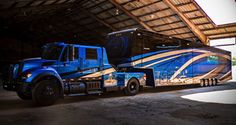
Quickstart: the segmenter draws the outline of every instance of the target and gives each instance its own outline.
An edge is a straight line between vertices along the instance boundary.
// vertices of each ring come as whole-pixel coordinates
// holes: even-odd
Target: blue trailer
[[[227,51],[215,48],[205,45],[200,42],[194,42],[176,38],[174,38],[151,32],[146,30],[140,29],[131,29],[115,32],[108,34],[108,39],[106,44],[106,48],[108,52],[108,56],[111,63],[115,65],[122,71],[144,72],[147,76],[147,80],[146,85],[153,86],[179,85],[194,84],[199,84],[202,86],[209,86],[218,84],[219,82],[223,82],[232,79],[231,64],[231,53]]]
[[[207,46],[203,44],[166,36],[140,29],[129,29],[108,34],[105,48],[101,47],[80,45],[60,43],[50,43],[44,46],[42,56],[41,58],[34,58],[22,60],[17,64],[11,66],[8,77],[4,80],[3,85],[4,89],[16,91],[19,97],[23,99],[32,99],[36,104],[43,105],[52,105],[56,100],[65,95],[69,96],[91,94],[98,94],[108,91],[123,90],[128,95],[134,95],[138,93],[140,87],[147,86],[157,87],[158,86],[174,85],[193,84],[199,84],[202,86],[207,86],[216,85],[217,83],[231,79],[231,57],[230,52],[225,51]]]

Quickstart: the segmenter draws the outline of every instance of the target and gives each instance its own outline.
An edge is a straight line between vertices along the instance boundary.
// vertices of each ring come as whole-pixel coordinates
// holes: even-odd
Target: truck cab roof
[[[104,47],[94,46],[83,45],[77,44],[68,44],[64,42],[52,42],[54,43],[49,43],[44,46],[52,46],[50,45],[59,46],[72,46],[77,47],[90,48],[95,48],[93,49],[98,48],[102,48]]]

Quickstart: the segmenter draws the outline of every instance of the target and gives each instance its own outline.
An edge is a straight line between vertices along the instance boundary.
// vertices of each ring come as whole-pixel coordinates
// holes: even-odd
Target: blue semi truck
[[[109,91],[123,90],[128,95],[136,95],[141,87],[148,86],[156,87],[158,86],[192,84],[198,84],[202,86],[207,86],[216,85],[217,83],[231,79],[231,57],[230,52],[210,47],[203,44],[166,36],[141,29],[136,28],[115,32],[108,34],[105,47],[88,46],[84,45],[68,44],[61,42],[46,44],[43,48],[42,56],[39,58],[33,58],[22,60],[18,63],[10,66],[8,77],[3,80],[3,88],[12,91],[16,91],[20,98],[26,100],[33,100],[36,104],[45,106],[54,104],[60,98],[62,98],[66,95],[70,96],[92,94],[98,94]]]

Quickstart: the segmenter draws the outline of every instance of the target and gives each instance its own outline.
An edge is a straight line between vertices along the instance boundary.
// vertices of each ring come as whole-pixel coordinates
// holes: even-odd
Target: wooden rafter
[[[122,6],[115,0],[109,0],[112,4],[125,13],[130,17],[140,24],[142,26],[147,29],[151,31],[154,31],[155,32],[151,27],[146,24],[134,15],[127,10]]]
[[[153,28],[157,28],[163,26],[169,25],[173,24],[182,23],[182,21],[178,21],[180,20],[171,22],[158,25],[150,26]]]
[[[81,7],[79,9],[84,13],[91,17],[92,18],[96,20],[107,27],[114,31],[116,31],[116,29],[111,25],[107,23],[103,20],[99,18],[93,14]]]
[[[185,23],[196,36],[205,44],[207,44],[208,40],[209,40],[206,36],[206,35],[201,32],[198,27],[194,24],[182,13],[180,11],[170,0],[163,0],[164,3],[168,6],[177,14],[178,14],[178,15],[183,22],[185,22]]]
[[[142,17],[149,15],[155,14],[156,13],[160,13],[164,11],[166,11],[170,9],[168,6],[167,8],[161,9],[159,9],[155,11],[143,14],[144,15],[138,15],[137,17],[141,18]]]
[[[208,22],[201,22],[194,25],[198,26],[203,25],[207,25],[211,24],[212,26],[212,23]]]
[[[168,15],[156,18],[145,21],[143,22],[147,22],[145,23],[150,22],[159,20],[163,20],[164,18],[168,18],[176,16],[176,14],[170,14],[172,15]]]
[[[174,30],[183,29],[188,27],[186,26],[179,26],[181,27],[171,28],[170,28],[162,30],[157,30],[157,32],[162,32]]]
[[[236,34],[236,31],[229,31],[227,32],[223,32],[215,33],[205,34],[208,36],[223,35],[232,34]]]
[[[219,36],[221,35],[213,36],[209,36],[209,39],[213,40],[214,39],[218,39],[231,38],[235,38],[236,36],[236,34],[225,34],[227,35]]]

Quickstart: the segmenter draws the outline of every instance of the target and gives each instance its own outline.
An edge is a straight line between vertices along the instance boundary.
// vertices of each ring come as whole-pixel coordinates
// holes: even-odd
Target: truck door
[[[78,56],[79,52],[78,54],[78,47],[70,46],[66,46],[68,47],[65,47],[60,59],[58,63],[58,71],[62,77],[67,77],[74,74],[75,73],[79,71],[78,69],[79,65]]]
[[[102,58],[102,52],[100,48],[84,48],[80,51],[84,54],[81,55],[80,62],[82,63],[81,66],[82,70],[86,70],[93,69],[99,70],[98,69],[100,66]]]

